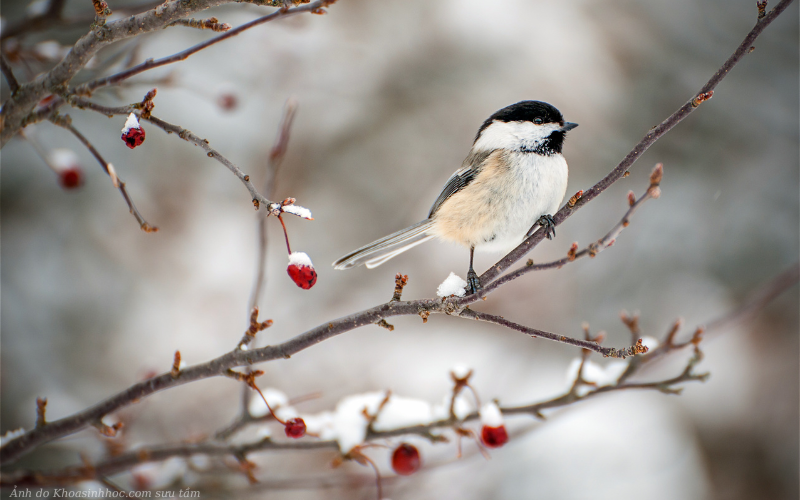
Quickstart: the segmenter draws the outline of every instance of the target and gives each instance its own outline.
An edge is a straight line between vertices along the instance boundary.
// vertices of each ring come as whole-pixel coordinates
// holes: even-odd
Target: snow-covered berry
[[[504,424],[504,420],[501,412],[496,404],[492,402],[485,405],[481,408],[479,412],[481,423],[481,442],[486,446],[490,448],[495,448],[503,446],[508,440],[508,434]]]
[[[306,289],[313,287],[317,279],[317,274],[310,258],[305,252],[292,252],[289,256],[289,263],[287,271],[292,280],[301,288]]]
[[[138,119],[134,113],[130,113],[122,130],[122,134],[121,138],[130,149],[132,149],[142,144],[145,139],[145,131],[140,125]]]
[[[304,436],[306,432],[306,425],[304,420],[300,417],[297,417],[286,420],[285,424],[285,432],[286,436],[292,438],[296,439],[300,438]]]
[[[401,443],[394,451],[392,455],[392,467],[395,472],[400,475],[410,475],[420,469],[421,461],[419,452],[415,446],[405,443]]]
[[[66,189],[73,189],[79,187],[83,182],[84,176],[78,156],[72,150],[61,148],[56,148],[49,153],[49,163],[54,170],[58,175],[60,185]]]

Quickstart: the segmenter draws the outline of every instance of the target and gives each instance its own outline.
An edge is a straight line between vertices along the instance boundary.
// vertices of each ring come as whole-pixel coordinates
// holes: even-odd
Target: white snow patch
[[[451,373],[457,378],[461,380],[465,379],[470,375],[471,369],[467,365],[462,363],[457,363],[459,364],[454,365],[452,369],[451,368]]]
[[[306,219],[313,220],[312,214],[310,210],[301,206],[290,204],[282,206],[282,211],[288,213],[301,217]]]
[[[504,419],[501,412],[498,407],[494,402],[486,404],[481,408],[479,412],[481,424],[490,427],[499,427],[504,425]]]
[[[49,155],[49,160],[51,164],[56,170],[61,171],[80,166],[79,159],[76,153],[70,149],[62,148],[54,148]]]
[[[34,46],[34,52],[39,56],[45,59],[52,60],[61,59],[63,48],[59,43],[53,40],[49,40],[38,43]]]
[[[375,415],[380,404],[386,397],[386,392],[374,392],[357,395],[348,396],[339,401],[333,416],[333,430],[341,452],[346,454],[356,446],[362,443],[366,436],[368,421],[366,414]]]
[[[271,388],[267,388],[261,391],[274,412],[280,408],[288,406],[288,398],[284,392]],[[265,416],[270,412],[260,395],[254,394],[250,401],[248,408],[250,415],[256,418]]]
[[[309,267],[313,268],[313,264],[309,256],[304,252],[292,252],[289,256],[289,265],[297,265],[301,267]]]
[[[467,286],[467,282],[453,272],[451,272],[449,276],[437,287],[437,297],[447,297],[454,295],[461,297],[465,296],[465,287]]]
[[[298,413],[294,407],[290,406],[282,406],[276,409],[273,407],[275,414],[280,420],[285,422],[289,420],[298,416]]]
[[[622,374],[627,368],[629,362],[621,360],[612,361],[602,366],[592,361],[588,360],[584,363],[583,374],[583,379],[587,382],[596,384],[597,387],[615,385]],[[571,386],[578,374],[581,362],[581,358],[576,358],[571,361],[567,371],[567,385]],[[582,396],[591,391],[591,387],[582,386],[578,388],[578,394]]]
[[[130,113],[127,118],[124,126],[122,130],[123,134],[127,133],[130,129],[135,128],[139,129],[140,125],[137,117],[134,113]]]
[[[325,411],[312,415],[301,415],[306,425],[306,429],[307,433],[316,435],[323,440],[331,440],[336,439],[336,436],[334,428],[334,414],[330,411]]]
[[[388,401],[381,410],[373,426],[375,430],[389,430],[419,425],[426,425],[433,422],[433,410],[431,406],[427,401],[416,399],[403,397],[392,395]]]
[[[272,436],[272,431],[270,427],[266,425],[259,427],[258,431],[257,432],[256,437],[261,440],[269,438],[273,437]]]
[[[476,409],[476,405],[473,402],[473,398],[465,394],[469,391],[462,390],[455,399],[455,402],[453,406],[453,411],[457,419],[463,420]],[[440,420],[450,418],[450,408],[452,397],[451,393],[443,397],[442,403],[438,404],[433,407],[433,414],[434,420]]]
[[[23,428],[19,428],[15,430],[10,430],[8,431],[0,437],[0,446],[4,445],[8,442],[24,434],[25,430]]]
[[[659,341],[655,337],[649,336],[646,336],[642,337],[642,344],[648,348],[650,350],[656,349],[659,345]]]

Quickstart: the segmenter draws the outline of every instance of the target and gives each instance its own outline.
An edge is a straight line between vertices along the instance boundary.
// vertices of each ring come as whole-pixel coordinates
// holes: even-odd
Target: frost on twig
[[[294,205],[296,198],[287,198],[280,203],[274,203],[269,206],[269,211],[271,215],[279,216],[283,213],[289,213],[308,220],[313,220],[313,218],[310,210],[302,206]]]

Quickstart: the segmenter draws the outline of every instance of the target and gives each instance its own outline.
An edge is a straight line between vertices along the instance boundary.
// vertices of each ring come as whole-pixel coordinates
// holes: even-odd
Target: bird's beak
[[[577,127],[579,125],[576,123],[570,122],[566,122],[561,128],[560,130],[564,132],[571,130]]]

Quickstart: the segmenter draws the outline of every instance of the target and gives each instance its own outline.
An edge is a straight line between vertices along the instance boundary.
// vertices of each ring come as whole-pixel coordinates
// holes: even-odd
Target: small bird
[[[563,199],[567,188],[568,166],[561,153],[566,133],[576,127],[577,123],[565,122],[559,110],[547,103],[539,101],[521,101],[495,112],[479,128],[470,151],[460,168],[449,179],[431,208],[426,219],[355,250],[333,262],[334,269],[346,269],[362,264],[374,268],[405,251],[435,237],[463,245],[470,249],[467,291],[474,293],[481,289],[481,283],[473,268],[474,250],[508,253],[522,242],[538,224],[544,228],[546,236],[550,239],[555,235],[553,215]]]

